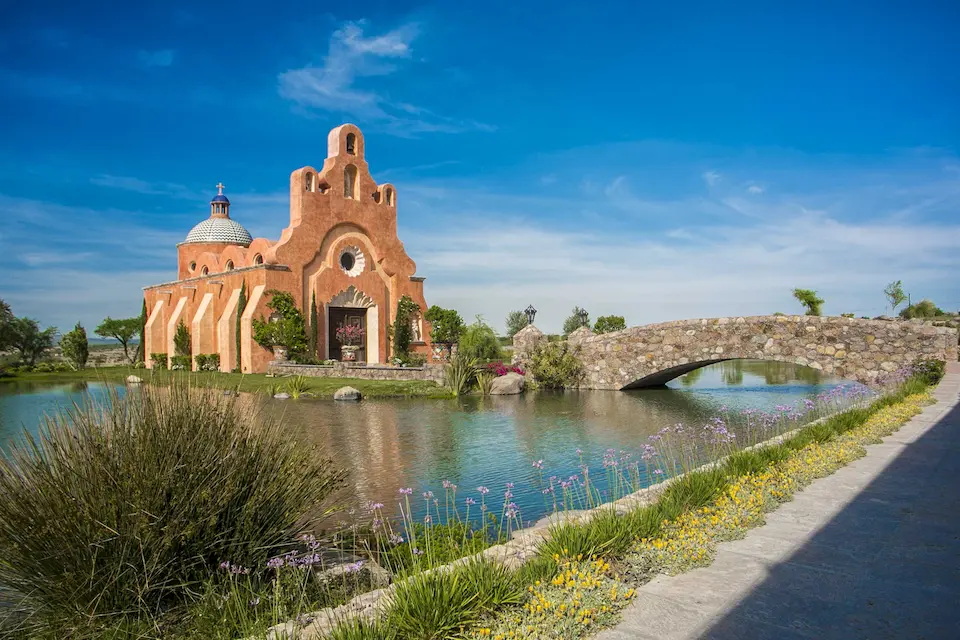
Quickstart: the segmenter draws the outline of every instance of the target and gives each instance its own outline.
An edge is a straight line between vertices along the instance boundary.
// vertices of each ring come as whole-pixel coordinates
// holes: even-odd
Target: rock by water
[[[334,400],[341,401],[357,401],[361,400],[362,396],[361,392],[355,388],[349,386],[345,386],[337,390],[334,395]]]
[[[510,372],[502,376],[495,378],[492,383],[490,393],[492,395],[513,395],[523,393],[525,386],[525,377],[515,372]]]

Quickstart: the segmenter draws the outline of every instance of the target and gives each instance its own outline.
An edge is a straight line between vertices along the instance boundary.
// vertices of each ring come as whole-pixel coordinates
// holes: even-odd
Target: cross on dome
[[[223,182],[217,182],[219,183],[215,186],[218,190],[218,195],[223,195],[223,189],[226,187],[221,183]]]

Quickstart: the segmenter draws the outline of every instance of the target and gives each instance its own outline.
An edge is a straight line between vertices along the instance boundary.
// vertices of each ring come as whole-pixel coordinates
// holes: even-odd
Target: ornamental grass
[[[0,589],[13,604],[15,622],[6,621],[10,637],[161,637],[157,620],[192,603],[225,558],[248,567],[262,566],[322,514],[324,501],[345,477],[331,462],[288,437],[280,423],[264,418],[245,400],[175,381],[170,387],[132,389],[122,397],[115,393],[103,404],[77,405],[45,420],[36,439],[29,436],[0,459]]]

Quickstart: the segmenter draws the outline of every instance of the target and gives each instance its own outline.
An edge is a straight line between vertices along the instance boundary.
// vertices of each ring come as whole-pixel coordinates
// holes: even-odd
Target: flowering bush
[[[523,368],[517,365],[507,365],[500,361],[489,363],[486,366],[486,370],[495,374],[497,377],[505,375],[510,372],[517,373],[521,375],[525,375]]]
[[[365,335],[365,330],[359,325],[349,324],[339,327],[336,331],[336,338],[339,343],[344,346],[355,346],[361,343]]]
[[[591,627],[608,625],[615,621],[619,611],[628,604],[635,594],[635,590],[623,584],[612,571],[609,563],[601,558],[586,560],[582,556],[567,559],[558,555],[553,558],[559,567],[556,575],[550,582],[537,580],[527,588],[527,597],[521,608],[483,623],[467,637],[487,640],[569,638],[575,638],[590,633]]]

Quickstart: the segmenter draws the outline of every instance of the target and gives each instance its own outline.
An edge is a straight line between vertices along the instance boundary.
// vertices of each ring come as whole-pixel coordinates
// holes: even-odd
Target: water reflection
[[[667,388],[626,392],[604,391],[543,392],[501,397],[470,397],[458,400],[366,400],[360,403],[337,403],[327,400],[260,400],[266,413],[279,417],[292,433],[350,470],[349,486],[336,497],[344,505],[357,505],[364,501],[396,505],[399,487],[413,487],[415,499],[426,489],[441,495],[440,484],[446,479],[460,486],[459,499],[476,495],[476,486],[490,486],[492,503],[496,504],[506,482],[515,482],[514,498],[527,520],[536,518],[544,512],[544,498],[535,486],[538,475],[531,461],[544,459],[545,474],[564,478],[579,471],[581,449],[584,462],[599,474],[604,451],[611,448],[636,453],[659,428],[677,423],[702,424],[725,406],[732,410],[747,408],[771,410],[778,404],[796,404],[839,383],[817,371],[784,363],[753,361],[728,361],[695,371],[671,382]],[[101,383],[82,383],[54,386],[26,386],[8,382],[0,385],[0,448],[24,428],[35,432],[41,415],[90,397],[101,399],[109,388]]]

